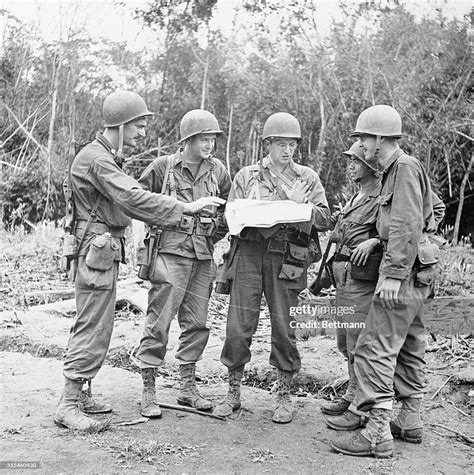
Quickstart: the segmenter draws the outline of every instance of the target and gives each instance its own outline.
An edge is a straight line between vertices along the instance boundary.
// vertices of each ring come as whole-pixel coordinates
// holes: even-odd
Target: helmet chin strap
[[[380,152],[380,148],[381,136],[377,135],[376,138],[375,150],[374,153],[373,158],[376,162],[377,164],[379,154]]]
[[[124,128],[124,124],[119,125],[118,136],[118,147],[116,155],[117,159],[121,162],[123,159],[123,146]]]

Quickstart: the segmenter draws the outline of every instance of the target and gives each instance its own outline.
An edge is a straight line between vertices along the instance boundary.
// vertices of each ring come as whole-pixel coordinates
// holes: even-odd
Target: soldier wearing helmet
[[[263,129],[263,140],[267,142],[269,154],[257,164],[245,167],[236,174],[228,201],[237,199],[276,200],[290,200],[300,204],[307,203],[312,204],[312,216],[309,221],[295,224],[278,224],[270,228],[245,227],[237,238],[233,236],[229,265],[231,280],[230,301],[225,342],[220,359],[229,370],[229,390],[227,396],[215,409],[215,415],[227,416],[240,407],[240,388],[245,366],[251,359],[250,344],[258,323],[262,291],[268,303],[272,328],[270,364],[276,367],[278,375],[275,410],[272,419],[276,423],[290,423],[294,413],[289,391],[292,379],[301,366],[290,309],[297,304],[298,293],[306,287],[306,274],[308,266],[315,258],[312,238],[317,238],[317,232],[328,229],[330,214],[324,191],[318,176],[312,169],[295,163],[293,157],[302,135],[298,120],[291,114],[280,112],[268,117]]]
[[[103,109],[105,130],[77,154],[71,167],[70,178],[74,198],[75,216],[73,231],[77,241],[77,249],[73,257],[73,277],[75,281],[75,292],[77,316],[70,335],[64,365],[65,386],[61,399],[54,415],[54,421],[58,424],[74,430],[99,430],[106,427],[87,415],[112,411],[111,405],[99,403],[92,398],[91,381],[99,370],[106,356],[113,328],[119,262],[124,262],[124,231],[133,218],[152,224],[178,225],[189,214],[195,213],[207,206],[223,203],[218,198],[208,197],[189,203],[180,202],[174,198],[143,190],[137,181],[121,171],[122,145],[133,147],[145,136],[146,118],[152,115],[141,97],[130,91],[116,91],[105,99]],[[89,386],[83,392],[83,386],[87,381]]]
[[[359,136],[367,160],[377,162],[382,174],[379,212],[376,224],[378,233],[383,245],[383,255],[375,295],[370,307],[365,326],[359,337],[355,351],[355,372],[358,383],[358,391],[355,399],[358,410],[369,411],[367,427],[351,438],[333,442],[332,447],[338,452],[350,455],[388,457],[393,455],[393,436],[409,442],[420,443],[422,439],[422,425],[420,417],[421,403],[426,384],[423,372],[426,337],[422,321],[423,305],[431,290],[438,248],[428,240],[428,235],[436,231],[443,214],[444,206],[432,191],[428,176],[418,160],[404,153],[397,142],[401,136],[401,118],[396,110],[386,105],[375,105],[360,113],[353,136]],[[402,408],[396,419],[391,422],[392,402],[395,393],[402,401]]]
[[[345,394],[340,398],[322,405],[321,411],[328,416],[326,423],[332,429],[343,431],[360,428],[364,421],[364,414],[357,410],[357,403],[355,399],[358,383],[354,370],[354,359],[355,347],[369,310],[375,289],[381,257],[381,248],[375,224],[378,212],[377,200],[381,186],[376,162],[368,160],[364,154],[361,141],[357,140],[344,154],[349,160],[349,171],[351,180],[359,185],[359,189],[349,200],[338,217],[331,239],[336,245],[335,253],[329,261],[336,289],[335,306],[340,309],[350,308],[351,312],[337,317],[337,321],[344,324],[336,327],[337,347],[347,360],[349,381]]]
[[[140,362],[143,379],[143,392],[141,414],[147,417],[159,417],[161,412],[155,398],[155,368],[160,366],[165,358],[171,321],[177,313],[181,331],[180,342],[176,356],[179,364],[180,384],[178,403],[202,410],[212,410],[212,402],[201,396],[196,386],[195,378],[196,362],[200,359],[209,337],[209,329],[206,325],[210,292],[215,275],[215,264],[213,258],[214,243],[227,233],[223,226],[223,210],[213,206],[177,224],[171,223],[161,226],[157,257],[151,265],[149,278],[151,282],[146,323],[137,356]],[[180,137],[181,149],[174,154],[158,158],[146,169],[139,180],[144,189],[171,195],[180,202],[187,203],[197,199],[212,196],[226,200],[231,186],[230,176],[220,160],[212,156],[217,136],[222,133],[216,117],[206,110],[196,109],[184,114],[180,124]]]

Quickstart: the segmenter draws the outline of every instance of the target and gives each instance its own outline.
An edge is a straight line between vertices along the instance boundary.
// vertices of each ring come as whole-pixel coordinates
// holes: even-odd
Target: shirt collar
[[[399,149],[396,149],[390,157],[383,161],[379,161],[379,168],[382,173],[385,173],[396,160],[403,154],[404,154],[403,150]]]

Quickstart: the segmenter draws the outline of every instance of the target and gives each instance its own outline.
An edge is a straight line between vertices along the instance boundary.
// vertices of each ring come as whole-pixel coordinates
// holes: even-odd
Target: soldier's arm
[[[310,194],[307,201],[313,205],[312,220],[312,224],[316,229],[318,231],[325,231],[329,229],[331,225],[331,216],[324,189],[321,183],[318,175],[313,171],[309,180],[304,180],[308,183]]]
[[[436,231],[439,226],[445,215],[445,211],[446,207],[442,200],[439,198],[437,194],[432,191],[431,193],[432,197],[433,208],[433,212]]]
[[[88,172],[90,180],[94,182],[99,191],[113,203],[118,205],[129,217],[143,221],[152,224],[166,224],[173,225],[179,223],[185,209],[184,204],[177,201],[174,198],[145,190],[140,185],[134,178],[125,174],[115,163],[110,157],[97,157],[92,163]]]
[[[419,171],[413,166],[409,164],[399,163],[397,167],[396,176],[392,198],[392,204],[390,212],[389,235],[386,251],[381,272],[384,276],[402,280],[408,277],[414,264],[423,227],[423,191]]]

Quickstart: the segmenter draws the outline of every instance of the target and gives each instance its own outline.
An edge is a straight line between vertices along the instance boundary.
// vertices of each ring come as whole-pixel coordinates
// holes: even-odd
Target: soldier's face
[[[123,144],[127,146],[133,147],[137,146],[138,142],[144,139],[146,135],[146,118],[141,118],[134,121],[128,123],[124,125],[124,129]]]
[[[210,157],[215,146],[216,142],[216,134],[199,134],[191,138],[188,143],[188,149],[192,157],[196,159],[206,159]]]
[[[363,148],[365,157],[367,160],[371,160],[374,156],[376,148],[376,137],[372,135],[370,135],[362,134],[359,138]],[[368,162],[371,163],[373,162]]]
[[[349,159],[349,174],[352,180],[357,183],[364,180],[366,178],[373,175],[373,173],[369,167],[360,160],[354,156]]]
[[[292,138],[276,138],[272,139],[269,145],[269,154],[273,164],[282,166],[286,166],[292,159],[298,144],[297,140]]]

